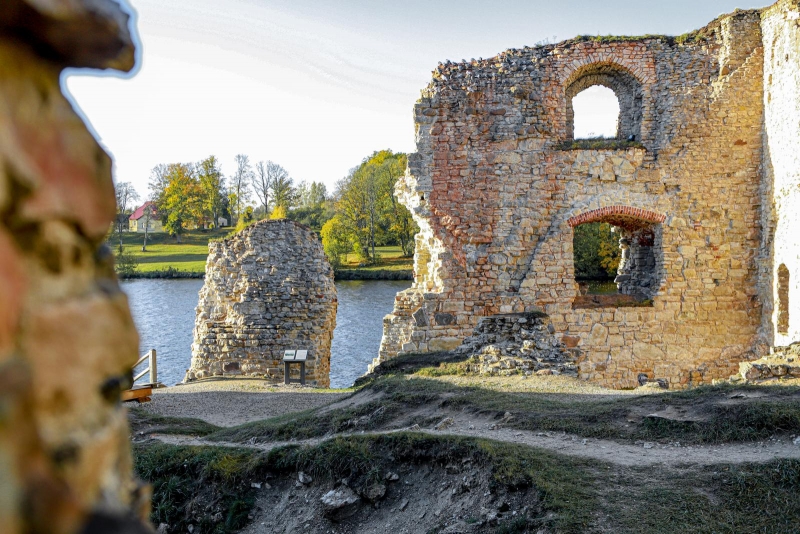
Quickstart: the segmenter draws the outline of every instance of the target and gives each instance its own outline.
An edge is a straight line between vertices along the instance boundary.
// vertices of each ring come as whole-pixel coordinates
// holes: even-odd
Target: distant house
[[[148,201],[133,212],[129,218],[129,231],[144,233],[146,229],[150,232],[163,232],[164,230],[155,205],[152,201]]]
[[[218,228],[226,227],[228,226],[228,222],[227,218],[222,217],[218,217]]]

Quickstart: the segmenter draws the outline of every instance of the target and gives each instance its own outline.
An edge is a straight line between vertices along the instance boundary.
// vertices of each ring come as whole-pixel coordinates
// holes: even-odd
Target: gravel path
[[[421,429],[417,426],[405,429],[373,432],[369,435],[388,434],[403,431],[413,431],[436,436],[457,436],[482,438],[540,448],[569,456],[593,459],[624,466],[640,466],[663,465],[670,466],[752,463],[762,463],[781,458],[800,459],[800,437],[797,444],[790,439],[731,444],[682,446],[678,444],[664,445],[654,443],[624,444],[606,440],[585,439],[574,435],[564,433],[523,431],[505,428],[498,428],[492,423],[471,418],[452,419],[451,425],[441,431]],[[348,433],[324,437],[286,442],[250,443],[213,442],[193,437],[155,434],[150,437],[166,443],[178,445],[215,446],[256,449],[266,451],[291,444],[312,446],[336,437],[355,435]]]
[[[339,393],[296,385],[284,386],[257,380],[239,380],[226,379],[203,381],[154,390],[151,402],[140,405],[142,409],[158,415],[187,418],[199,418],[217,426],[228,427],[281,415],[319,407],[338,401],[350,395],[350,392]]]

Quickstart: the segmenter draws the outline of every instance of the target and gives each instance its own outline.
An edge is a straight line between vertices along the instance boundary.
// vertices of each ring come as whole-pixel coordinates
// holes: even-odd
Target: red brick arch
[[[575,216],[568,219],[569,226],[573,228],[583,224],[597,222],[606,222],[612,225],[628,229],[634,229],[655,224],[663,223],[666,219],[666,215],[652,211],[628,206],[618,206],[605,207],[589,211]]]

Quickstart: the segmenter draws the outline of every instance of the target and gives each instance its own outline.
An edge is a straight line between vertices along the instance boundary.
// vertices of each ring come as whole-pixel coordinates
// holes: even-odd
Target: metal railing
[[[133,382],[134,384],[149,373],[149,384],[154,385],[158,383],[157,378],[157,357],[155,349],[151,349],[139,359],[133,367],[134,370],[141,364],[149,360],[149,366],[138,374],[134,376]]]

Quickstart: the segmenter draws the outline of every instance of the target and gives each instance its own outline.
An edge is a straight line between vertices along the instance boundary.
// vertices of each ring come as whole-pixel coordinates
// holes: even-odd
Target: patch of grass
[[[413,423],[403,419],[403,414],[422,405],[455,410],[464,410],[491,418],[500,418],[508,411],[515,417],[506,425],[520,430],[565,432],[588,438],[680,442],[686,444],[710,444],[761,440],[777,434],[800,433],[800,397],[797,388],[785,388],[778,394],[770,388],[770,398],[727,402],[729,396],[736,392],[761,390],[758,386],[705,386],[689,390],[637,396],[597,398],[575,402],[574,396],[496,390],[482,385],[477,375],[475,383],[466,386],[447,382],[447,376],[466,376],[464,356],[444,355],[444,362],[431,366],[432,355],[407,355],[388,363],[382,374],[361,382],[362,388],[381,394],[377,399],[353,408],[344,408],[321,413],[314,410],[221,430],[209,435],[209,439],[235,442],[303,439],[336,433],[387,428],[399,420],[404,425]],[[656,417],[641,417],[670,407],[679,410],[701,411],[699,420],[686,422]]]
[[[651,40],[659,40],[671,45],[677,44],[682,45],[690,44],[707,40],[711,35],[703,29],[690,32],[677,36],[664,35],[660,34],[649,34],[634,36],[594,35],[579,35],[569,42],[587,42],[608,43],[633,42]]]
[[[166,273],[170,270],[198,274],[204,274],[209,241],[230,236],[233,231],[232,227],[212,230],[191,230],[182,235],[180,244],[175,238],[164,232],[150,233],[148,237],[147,252],[141,251],[144,238],[144,234],[129,232],[123,233],[123,241],[126,251],[130,251],[137,262],[139,274],[160,273]],[[118,236],[114,234],[108,238],[108,245],[116,252],[118,244]]]
[[[639,141],[631,141],[612,139],[594,138],[592,139],[578,139],[565,141],[557,145],[556,149],[565,151],[572,150],[624,150],[632,148],[641,149],[646,148]]]
[[[800,460],[776,460],[765,464],[724,465],[684,470],[677,476],[640,469],[626,470],[609,486],[602,512],[614,519],[615,532],[665,534],[688,532],[703,534],[736,533],[800,533]]]
[[[220,430],[220,428],[200,419],[172,417],[163,416],[152,413],[143,408],[138,408],[134,407],[129,409],[128,419],[133,433],[139,432],[181,435],[187,435],[203,437]]]
[[[469,365],[465,360],[464,362],[448,363],[446,362],[436,367],[426,367],[419,370],[416,374],[424,377],[457,376],[466,376],[470,374],[469,369]]]
[[[220,241],[232,236],[236,231],[232,227],[212,230],[191,230],[182,235],[180,244],[175,238],[164,232],[150,233],[148,237],[147,252],[141,252],[144,234],[129,232],[123,233],[123,242],[125,249],[138,264],[137,273],[131,278],[182,278],[203,276],[205,269],[209,242]],[[350,253],[342,269],[341,279],[406,279],[413,269],[413,257],[404,257],[399,246],[375,247],[379,259],[375,264],[360,266],[356,255]],[[117,234],[111,234],[108,239],[108,245],[116,252],[119,242]]]
[[[262,480],[267,464],[263,457],[248,450],[215,448],[211,447],[182,447],[154,443],[134,445],[134,467],[138,476],[152,484],[153,492],[151,519],[154,524],[167,523],[173,532],[187,532],[189,523],[195,526],[195,532],[221,534],[226,534],[246,526],[248,515],[255,504],[255,491],[249,487],[251,480]]]

